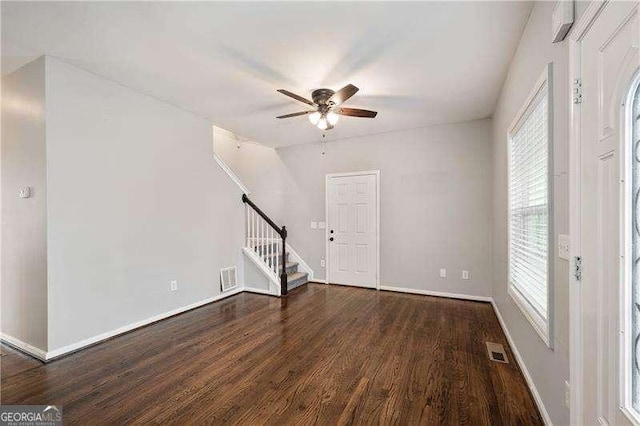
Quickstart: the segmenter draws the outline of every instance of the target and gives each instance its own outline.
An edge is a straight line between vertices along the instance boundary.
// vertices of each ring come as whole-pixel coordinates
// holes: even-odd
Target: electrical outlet
[[[325,260],[323,259],[321,259],[320,262],[321,267],[325,267]]]
[[[447,274],[446,269],[440,269],[440,278],[446,278]]]
[[[172,280],[170,283],[170,291],[177,291],[178,287],[178,283],[177,280]]]
[[[462,279],[464,280],[468,280],[469,278],[469,272],[467,270],[463,270],[462,273]]]
[[[570,408],[570,385],[568,381],[565,381],[565,404],[567,408]]]

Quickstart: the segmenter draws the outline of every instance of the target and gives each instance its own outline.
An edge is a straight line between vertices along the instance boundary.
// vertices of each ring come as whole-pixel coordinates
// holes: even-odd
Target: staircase
[[[299,263],[290,260],[290,254],[287,250],[286,240],[287,236],[286,226],[279,227],[257,206],[243,193],[242,200],[246,206],[246,240],[245,253],[250,253],[253,260],[267,276],[273,285],[279,289],[278,294],[283,297],[292,289],[300,286],[308,282],[308,273],[298,271]]]
[[[288,291],[307,283],[308,281],[308,273],[298,271],[299,263],[294,261],[290,260],[290,254],[287,250],[285,253],[285,270],[287,282],[287,289]],[[253,246],[253,250],[256,254],[265,264],[272,271],[276,264],[276,256],[278,256],[277,262],[280,266],[282,259],[282,254],[277,255],[274,253],[281,253],[280,244],[276,242]]]

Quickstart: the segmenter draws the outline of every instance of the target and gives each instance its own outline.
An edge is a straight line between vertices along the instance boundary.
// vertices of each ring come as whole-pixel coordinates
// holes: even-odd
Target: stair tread
[[[294,281],[308,275],[306,272],[294,272],[296,273],[288,274],[287,277],[287,282]]]

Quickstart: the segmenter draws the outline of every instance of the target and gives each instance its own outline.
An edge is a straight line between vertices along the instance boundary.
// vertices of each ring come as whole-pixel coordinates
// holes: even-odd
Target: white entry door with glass
[[[594,2],[574,29],[571,45],[574,89],[572,155],[571,251],[574,257],[571,285],[571,355],[572,424],[601,424],[622,425],[640,422],[639,316],[640,275],[638,270],[640,259],[640,151],[638,132],[640,109],[638,104],[639,66],[639,35],[638,2]]]

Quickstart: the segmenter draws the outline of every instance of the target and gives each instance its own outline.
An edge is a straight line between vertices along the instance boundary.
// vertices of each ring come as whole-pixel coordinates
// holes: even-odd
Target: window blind
[[[549,238],[548,171],[549,163],[548,94],[546,82],[533,99],[510,135],[509,184],[509,282],[512,291],[516,292],[527,311],[541,327],[548,321],[548,284]]]

